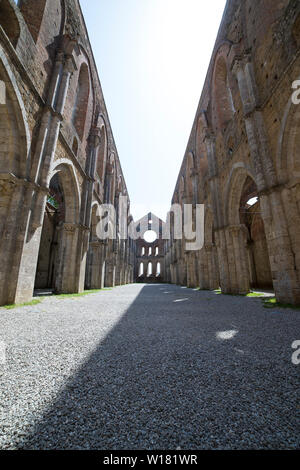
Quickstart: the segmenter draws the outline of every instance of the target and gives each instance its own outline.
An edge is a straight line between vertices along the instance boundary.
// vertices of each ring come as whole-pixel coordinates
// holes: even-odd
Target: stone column
[[[230,293],[239,294],[247,294],[250,290],[250,279],[247,255],[247,235],[245,226],[239,225],[237,226],[231,226],[227,228],[227,236],[231,238],[231,242],[227,241],[227,249],[233,252],[228,253],[230,282]]]
[[[105,266],[104,247],[102,241],[91,241],[89,248],[89,258],[87,280],[87,285],[88,289],[102,289],[104,286],[104,270]]]
[[[58,258],[59,262],[56,268],[55,283],[55,291],[58,293],[72,293],[79,292],[78,279],[76,272],[76,263],[77,245],[79,230],[79,226],[75,224],[64,223],[60,228],[61,232],[59,237]]]
[[[222,228],[215,231],[216,242],[217,256],[219,264],[219,268],[220,286],[223,293],[230,293],[230,284],[229,267],[229,263],[226,240],[226,228]]]
[[[109,258],[106,262],[105,283],[105,287],[115,287],[116,268],[114,260],[114,259]]]
[[[209,181],[210,189],[212,197],[212,202],[214,218],[214,227],[216,228],[224,226],[224,220],[220,202],[221,202],[220,194],[219,190],[218,173],[217,161],[216,150],[216,144],[215,135],[207,130],[205,138],[205,143],[207,151],[208,160],[209,168],[208,166],[209,176]]]
[[[201,249],[199,253],[198,264],[198,280],[199,278],[198,285],[201,291],[202,290],[206,289],[205,270],[205,250],[203,246],[202,251]]]
[[[41,226],[36,228],[35,232],[31,233],[26,240],[28,232],[28,221],[32,199],[36,191],[41,191],[45,197],[44,190],[25,180],[22,181],[13,175],[5,174],[0,175],[0,216],[1,220],[0,233],[0,305],[25,302],[31,300],[35,275],[37,255],[41,233]]]
[[[215,251],[214,246],[213,244],[206,244],[205,247],[206,257],[207,261],[208,279],[208,288],[209,290],[213,290],[218,288],[218,277],[217,268],[215,260],[215,255],[216,255]]]
[[[196,252],[191,252],[186,255],[187,263],[187,287],[191,288],[195,288],[197,287],[196,274],[196,260],[197,262],[196,256]]]

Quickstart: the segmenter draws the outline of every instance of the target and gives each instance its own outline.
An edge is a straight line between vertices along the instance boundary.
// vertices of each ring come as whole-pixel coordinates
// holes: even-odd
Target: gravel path
[[[167,285],[130,285],[78,298],[45,298],[41,304],[9,310],[0,309],[0,339],[7,344],[6,363],[0,366],[0,449],[7,449],[222,449],[290,449],[299,447],[299,385],[300,367],[292,364],[292,342],[300,338],[300,312],[296,310],[263,308],[261,299],[225,296]]]

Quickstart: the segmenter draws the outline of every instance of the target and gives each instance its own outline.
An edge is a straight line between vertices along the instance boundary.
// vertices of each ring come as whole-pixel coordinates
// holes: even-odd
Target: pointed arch
[[[235,112],[233,100],[229,81],[229,77],[227,60],[227,56],[229,48],[229,44],[225,41],[220,47],[216,53],[212,81],[213,85],[211,89],[211,94],[212,110],[214,126],[223,132],[231,120]]]
[[[300,178],[300,115],[299,106],[293,104],[290,98],[284,110],[282,123],[279,135],[277,147],[277,159],[276,161],[279,178],[281,180]]]
[[[201,177],[204,179],[208,172],[208,161],[207,150],[205,140],[208,130],[208,124],[205,112],[203,110],[198,117],[196,128],[195,146],[196,152],[197,163]]]
[[[2,97],[5,104],[0,104],[0,119],[2,123],[0,127],[0,172],[7,173],[11,173],[18,177],[26,178],[29,174],[30,168],[30,134],[27,119],[27,115],[24,104],[15,79],[10,67],[4,51],[0,45],[0,79],[2,83]]]
[[[75,99],[72,116],[72,122],[81,141],[84,135],[86,120],[90,91],[90,82],[88,66],[84,61],[81,65],[78,78],[76,94]]]
[[[161,275],[161,263],[159,262],[157,262],[156,269],[156,277],[162,276]]]
[[[139,277],[143,277],[144,275],[144,264],[142,261],[139,266],[138,278]]]
[[[255,184],[256,184],[255,176],[250,168],[246,166],[243,162],[239,162],[234,165],[231,170],[230,176],[226,186],[224,196],[225,206],[224,210],[225,218],[225,223],[229,225],[239,225],[240,223],[239,213],[240,203],[243,188],[246,181],[248,177],[252,179]]]
[[[96,167],[98,176],[102,184],[104,183],[105,173],[106,169],[107,155],[107,148],[108,144],[107,137],[107,131],[105,122],[103,117],[99,116],[97,124],[97,128],[101,129],[100,130],[100,143],[97,154],[97,165]]]
[[[194,198],[195,192],[194,184],[193,178],[194,180],[194,174],[193,174],[195,170],[194,161],[194,156],[192,152],[189,152],[187,156],[186,165],[186,180],[187,196],[189,200],[190,203],[192,203]]]
[[[56,174],[58,174],[60,183],[63,191],[65,204],[65,223],[73,223],[75,224],[79,222],[80,198],[80,189],[79,185],[74,168],[71,162],[66,159],[61,159],[54,162],[54,165],[49,175],[48,180],[49,185],[51,180]]]
[[[152,276],[153,272],[153,266],[151,261],[150,261],[147,266],[147,277],[148,277]]]
[[[100,206],[98,202],[97,201],[94,201],[93,205],[92,203],[91,216],[91,241],[98,240],[97,231],[97,226],[100,220],[100,217],[99,212]]]

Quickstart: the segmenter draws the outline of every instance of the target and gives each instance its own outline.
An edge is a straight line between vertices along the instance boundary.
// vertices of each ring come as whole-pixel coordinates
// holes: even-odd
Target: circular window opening
[[[144,238],[144,239],[147,243],[151,243],[153,242],[157,239],[157,235],[155,231],[151,230],[147,230],[149,231],[146,231],[143,238]]]

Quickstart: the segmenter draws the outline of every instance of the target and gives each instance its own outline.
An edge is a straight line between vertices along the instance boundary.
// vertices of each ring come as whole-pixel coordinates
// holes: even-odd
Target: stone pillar
[[[219,267],[220,286],[223,293],[230,293],[230,286],[229,265],[229,261],[227,253],[226,236],[226,230],[223,228],[215,231],[216,243],[217,255]]]
[[[87,272],[87,289],[102,289],[104,286],[104,275],[105,265],[104,246],[101,241],[93,241],[90,243],[89,252],[88,259],[89,259]]]
[[[219,287],[218,276],[217,268],[216,263],[216,255],[215,248],[213,244],[206,244],[205,247],[206,257],[207,261],[208,281],[208,289],[211,290],[217,289]]]
[[[187,253],[186,257],[187,261],[187,287],[192,288],[196,288],[197,286],[196,273],[196,253],[194,252],[190,252],[192,253]]]
[[[121,266],[119,256],[117,257],[117,261],[115,269],[115,286],[120,286],[121,284]]]
[[[78,277],[76,272],[77,248],[77,244],[80,227],[76,224],[72,224],[64,223],[60,229],[61,232],[59,236],[58,258],[59,262],[56,268],[55,283],[55,291],[58,293],[72,293],[79,292]]]
[[[116,268],[114,260],[110,259],[109,258],[106,262],[105,279],[105,287],[115,287],[116,283],[115,285]]]
[[[245,226],[240,225],[238,226],[231,226],[227,228],[227,248],[230,252],[228,253],[230,282],[230,293],[239,294],[247,294],[250,290],[250,279],[247,252],[247,235]],[[232,241],[228,241],[230,237]]]
[[[199,281],[198,283],[200,290],[202,290],[206,289],[205,269],[205,260],[206,262],[205,255],[205,251],[204,247],[200,250],[199,254],[198,265],[198,277]]]
[[[281,188],[281,198],[283,202],[285,214],[287,214],[288,218],[288,229],[294,255],[295,255],[295,264],[297,268],[298,274],[300,271],[300,229],[299,231],[300,223],[300,182],[299,180],[288,184],[288,187]]]
[[[292,247],[291,239],[289,234],[288,225],[282,204],[282,200],[280,190],[273,189],[269,194],[261,193],[260,198],[260,202],[264,223],[272,274],[273,284],[277,300],[283,303],[290,303],[300,305],[300,274],[296,266],[296,259]]]
[[[205,138],[205,142],[207,151],[209,168],[208,166],[209,176],[209,181],[210,189],[212,197],[212,201],[214,220],[214,227],[216,228],[224,226],[224,219],[221,207],[221,201],[219,189],[218,174],[217,160],[216,151],[216,140],[214,134],[207,130]]]

